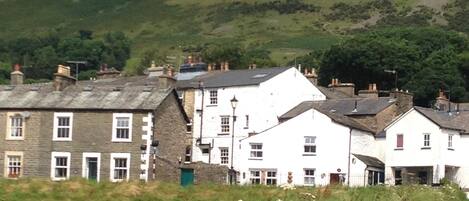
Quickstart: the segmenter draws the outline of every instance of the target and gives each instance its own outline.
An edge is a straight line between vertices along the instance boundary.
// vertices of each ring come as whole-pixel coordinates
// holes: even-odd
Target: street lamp
[[[234,95],[233,98],[230,100],[233,111],[233,116],[232,131],[232,135],[231,158],[230,178],[230,185],[232,185],[234,181],[235,175],[235,171],[233,166],[234,146],[234,137],[235,123],[236,119],[235,112],[237,105],[238,101]]]

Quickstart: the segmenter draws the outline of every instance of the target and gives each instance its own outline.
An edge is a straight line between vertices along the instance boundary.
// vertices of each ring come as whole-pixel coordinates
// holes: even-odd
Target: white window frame
[[[86,158],[97,158],[97,177],[96,181],[100,182],[101,164],[101,153],[88,152],[84,152],[83,154],[82,163],[82,177],[86,179],[88,179],[88,175],[87,162]]]
[[[305,168],[304,170],[303,168],[303,173],[304,177],[303,182],[305,186],[315,186],[315,182],[316,170],[315,168]],[[307,178],[311,179],[312,178],[313,183],[308,183],[306,182]],[[313,175],[307,175],[306,172],[309,171],[313,171]]]
[[[24,161],[23,152],[11,151],[7,151],[5,152],[4,165],[4,176],[5,178],[14,179],[21,178],[23,175],[24,165]],[[12,178],[9,177],[9,157],[12,156],[20,157],[20,172],[18,177]]]
[[[53,181],[57,181],[66,180],[70,178],[70,174],[71,170],[70,171],[71,161],[71,153],[69,152],[52,152],[51,155],[51,178]],[[67,170],[66,178],[59,178],[55,177],[56,162],[56,158],[59,157],[63,157],[67,158],[67,162],[66,166]]]
[[[278,183],[278,177],[277,179],[278,174],[277,170],[273,169],[269,170],[266,170],[265,173],[265,184],[268,185],[277,185]],[[275,180],[275,184],[268,184],[268,180],[273,180],[271,181]],[[276,177],[269,176],[269,172],[272,173],[270,172],[274,172],[275,176]]]
[[[113,116],[112,136],[112,142],[132,142],[132,124],[133,114],[131,113],[114,113]],[[129,139],[117,138],[117,118],[129,118]]]
[[[454,150],[454,146],[453,141],[454,143],[453,138],[454,140],[454,135],[453,134],[449,134],[448,137],[448,149]]]
[[[304,140],[303,153],[305,155],[313,155],[313,156],[317,154],[317,147],[316,143],[317,137],[315,136],[304,136]],[[307,146],[310,147],[314,147],[314,152],[306,152],[305,149]],[[315,141],[313,142],[307,142],[308,139],[312,139]]]
[[[431,148],[431,134],[429,133],[423,133],[423,144],[422,148],[427,148],[425,149]],[[428,136],[428,139],[425,137]]]
[[[231,129],[230,122],[230,116],[220,116],[220,134],[224,135],[228,135],[230,132],[232,128]],[[227,128],[227,132],[226,130]],[[227,121],[224,121],[225,120]]]
[[[250,152],[249,159],[259,160],[263,160],[262,159],[264,155],[263,154],[263,144],[261,143],[251,143],[249,144],[250,146]],[[259,145],[262,147],[259,149],[253,149],[253,146],[256,146]],[[261,153],[261,156],[258,156],[258,153]],[[253,154],[254,153],[256,154]],[[253,156],[254,155],[256,156]]]
[[[121,182],[125,180],[121,179],[114,179],[115,163],[115,158],[123,158],[127,159],[127,168],[126,166],[127,173],[125,181],[128,181],[130,177],[130,169],[131,163],[130,165],[131,159],[131,154],[129,153],[111,153],[110,162],[110,181],[113,182]]]
[[[209,105],[214,106],[218,105],[218,90],[216,89],[212,89],[210,90],[209,91]],[[211,95],[214,94],[216,95]]]
[[[229,163],[229,148],[227,147],[221,147],[219,148],[220,152],[220,164],[224,165],[228,165]],[[224,151],[226,151],[226,155],[223,154],[225,154]],[[225,164],[224,162],[225,160]]]
[[[24,140],[25,132],[25,118],[18,113],[12,112],[11,113],[7,113],[7,115],[6,140]],[[12,128],[11,124],[12,118],[16,118],[18,117],[22,118],[22,124],[21,131],[22,129],[21,135],[20,137],[12,136],[11,134]]]
[[[259,169],[250,169],[249,172],[249,184],[253,185],[257,185],[262,184],[262,171]],[[259,175],[257,176],[253,176],[253,172],[258,172]],[[259,182],[260,183],[253,183],[254,178],[256,181],[258,178]]]
[[[53,141],[72,141],[73,127],[73,113],[66,112],[68,113],[63,112],[57,113],[58,112],[54,113],[54,117],[53,124],[54,122],[53,131]],[[69,119],[69,127],[68,125],[69,131],[69,136],[67,137],[58,137],[58,129],[59,127],[58,122],[59,124],[58,119],[60,117],[68,117]],[[68,128],[63,126],[62,126],[59,128]]]

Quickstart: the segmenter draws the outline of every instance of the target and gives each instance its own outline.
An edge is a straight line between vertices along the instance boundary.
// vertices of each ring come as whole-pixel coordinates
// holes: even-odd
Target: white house
[[[442,111],[437,111],[428,108],[414,107],[398,118],[385,129],[386,139],[385,145],[386,183],[399,185],[400,184],[418,183],[423,184],[439,184],[441,179],[446,178],[457,183],[464,188],[469,188],[469,160],[465,159],[467,153],[469,153],[469,138],[467,131],[469,116],[469,111],[456,111],[452,112]]]
[[[232,142],[236,148],[240,139],[248,137],[250,133],[255,133],[278,124],[278,117],[294,106],[306,100],[324,100],[325,96],[294,67],[277,67],[273,68],[262,68],[243,70],[234,70],[210,72],[178,84],[179,90],[193,90],[193,107],[186,107],[193,111],[192,136],[193,134],[192,161],[200,161],[212,164],[219,164],[231,166]],[[234,111],[231,102],[235,96],[238,102]],[[239,153],[233,153],[233,161],[238,160]],[[233,114],[237,119],[233,123]]]
[[[240,180],[241,184],[256,184],[279,185],[289,183],[290,178],[293,185],[325,185],[337,183],[348,184],[352,186],[358,186],[371,185],[384,182],[384,165],[379,158],[379,149],[376,144],[373,130],[346,116],[317,108],[314,101],[308,101],[300,104],[281,116],[281,123],[258,134],[240,140],[240,158],[239,162]]]

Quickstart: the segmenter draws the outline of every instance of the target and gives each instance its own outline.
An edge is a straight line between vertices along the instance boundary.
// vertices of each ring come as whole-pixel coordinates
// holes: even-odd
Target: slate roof
[[[293,67],[274,67],[272,68],[263,68],[240,70],[219,71],[209,72],[209,73],[194,77],[193,79],[187,80],[178,81],[177,86],[178,89],[193,88],[198,88],[199,81],[203,82],[203,87],[208,88],[230,87],[233,86],[242,86],[257,85],[268,80],[285,71]]]
[[[316,86],[326,97],[328,99],[341,99],[348,98],[357,97],[356,95],[352,96],[350,96],[346,94],[341,91],[337,90],[335,90],[332,88],[325,87],[321,86]]]
[[[342,114],[338,113],[333,113],[320,107],[318,107],[318,101],[304,101],[286,113],[279,117],[279,120],[283,122],[295,117],[309,110],[314,108],[316,110],[324,114],[336,122],[343,125],[350,126],[350,127],[364,131],[370,132],[374,133],[374,131],[355,120]]]
[[[171,89],[162,89],[158,87],[158,81],[156,77],[150,78],[143,76],[135,76],[133,77],[122,77],[98,80],[90,81],[78,81],[76,85],[70,86],[61,91],[54,91],[52,82],[39,84],[29,84],[13,86],[4,85],[0,85],[0,109],[74,109],[97,110],[155,110],[163,100],[171,93],[176,93]]]
[[[443,128],[455,130],[460,130],[466,133],[469,133],[469,111],[455,112],[450,113],[446,111],[440,111],[429,108],[419,107],[418,108],[417,106],[413,108],[420,113],[439,126]]]
[[[386,108],[392,105],[395,100],[389,97],[380,97],[379,99],[365,98],[354,98],[340,99],[336,99],[321,101],[305,101],[296,106],[292,109],[286,113],[281,116],[280,119],[287,119],[295,117],[311,108],[315,108],[334,113],[336,113],[348,116],[359,115],[375,115]],[[355,106],[355,101],[357,104],[357,110],[354,112]]]
[[[353,155],[368,166],[373,167],[380,168],[384,168],[385,166],[385,164],[377,158],[369,156],[361,155],[357,154],[353,154]]]

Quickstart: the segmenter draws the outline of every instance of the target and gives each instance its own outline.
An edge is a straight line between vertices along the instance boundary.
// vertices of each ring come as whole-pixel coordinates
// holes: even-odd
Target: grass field
[[[465,200],[465,195],[454,186],[445,186],[437,189],[429,187],[419,186],[411,186],[389,187],[382,186],[366,188],[352,188],[338,187],[316,188],[298,188],[291,190],[285,190],[281,188],[261,186],[241,186],[213,185],[207,184],[194,186],[183,188],[176,184],[150,183],[147,184],[134,182],[117,184],[104,182],[100,183],[89,182],[84,180],[78,179],[62,182],[51,182],[43,180],[34,179],[18,180],[0,180],[0,201],[44,201],[61,200],[86,201],[90,200],[103,201],[119,200],[128,201],[132,200],[139,201],[149,200],[164,201],[200,201],[204,200],[223,201],[236,201],[240,200],[245,201],[297,201],[314,201],[434,201],[456,201]]]

